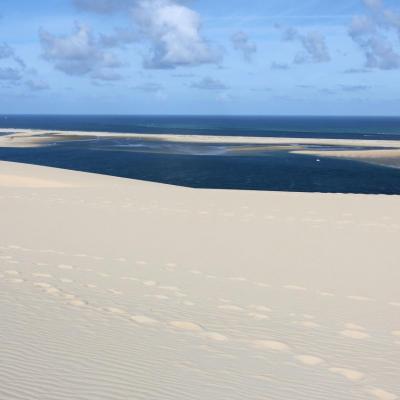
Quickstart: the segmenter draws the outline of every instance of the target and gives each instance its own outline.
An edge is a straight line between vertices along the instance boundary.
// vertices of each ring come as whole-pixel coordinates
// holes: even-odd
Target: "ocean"
[[[258,148],[247,150],[237,145],[179,143],[118,138],[97,139],[74,141],[63,141],[39,148],[0,148],[0,160],[22,162],[150,181],[199,188],[339,193],[400,194],[400,169],[358,161],[324,158],[318,159],[314,156],[294,154],[286,150]],[[183,134],[230,136],[249,136],[272,137],[384,140],[400,140],[400,118],[372,117],[262,117],[238,116],[234,117],[218,116],[56,116],[2,115],[0,119],[0,128],[14,128],[97,132]]]

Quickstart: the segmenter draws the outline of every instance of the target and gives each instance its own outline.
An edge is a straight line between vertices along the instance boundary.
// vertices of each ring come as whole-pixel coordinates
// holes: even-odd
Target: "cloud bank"
[[[88,75],[94,78],[108,80],[109,77],[116,76],[114,69],[121,67],[122,63],[118,60],[114,54],[104,49],[104,47],[100,42],[93,34],[89,27],[81,24],[76,24],[73,33],[69,35],[57,36],[41,29],[39,34],[42,47],[42,57],[53,64],[55,68],[69,75],[77,76]]]
[[[191,67],[218,62],[221,57],[220,51],[212,46],[201,34],[201,16],[184,3],[177,0],[73,0],[74,6],[83,11],[105,14],[122,11],[129,15],[131,26],[127,29],[121,29],[111,36],[103,36],[103,45],[116,46],[131,43],[140,39],[148,44],[148,51],[143,60],[144,67],[150,69],[171,69],[179,67]]]
[[[314,31],[308,32],[304,34],[294,28],[287,28],[283,34],[283,41],[296,41],[302,44],[303,50],[296,55],[294,61],[296,64],[309,63],[325,63],[331,61],[331,57],[327,46],[325,37],[322,33],[318,31]]]
[[[353,17],[349,30],[349,35],[364,53],[365,59],[365,66],[369,68],[374,68],[383,70],[400,69],[400,52],[396,47],[400,38],[400,14],[390,9],[386,8],[383,1],[379,0],[363,0],[367,13],[363,15],[357,15]]]

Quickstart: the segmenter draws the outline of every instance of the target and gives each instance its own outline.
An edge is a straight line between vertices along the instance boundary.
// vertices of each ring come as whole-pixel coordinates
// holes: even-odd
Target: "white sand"
[[[271,400],[361,399],[394,400],[400,397],[400,289],[399,247],[400,227],[399,197],[197,190],[20,164],[0,162],[0,399],[11,400],[229,399]]]
[[[295,144],[302,145],[321,145],[344,146],[359,146],[400,149],[400,141],[394,140],[372,140],[350,139],[332,139],[290,138],[264,137],[219,136],[215,135],[194,135],[172,134],[159,134],[125,133],[97,132],[75,131],[39,130],[9,128],[11,129],[0,128],[0,133],[8,133],[8,135],[0,136],[0,147],[34,147],[43,145],[56,139],[65,140],[65,138],[75,139],[84,138],[127,138],[151,140],[159,140],[172,142],[189,143],[230,144],[291,145]]]
[[[0,187],[38,188],[52,188],[73,187],[73,185],[62,182],[43,179],[39,179],[32,176],[28,177],[24,176],[19,176],[15,174],[6,174],[0,173]]]
[[[377,150],[345,150],[333,151],[329,150],[321,151],[303,150],[299,151],[293,151],[292,153],[296,154],[311,155],[325,157],[343,158],[354,159],[363,159],[396,158],[400,158],[400,149],[381,149]]]

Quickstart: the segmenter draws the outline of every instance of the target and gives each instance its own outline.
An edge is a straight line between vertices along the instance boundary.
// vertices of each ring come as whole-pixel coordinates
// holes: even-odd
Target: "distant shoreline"
[[[111,138],[141,139],[187,143],[230,144],[301,144],[305,145],[358,146],[388,148],[400,148],[400,140],[354,139],[331,139],[283,138],[279,137],[235,136],[207,135],[171,134],[126,133],[104,132],[68,131],[54,130],[26,129],[10,128],[0,128],[0,133],[9,133],[0,137],[0,147],[30,147],[48,143],[58,138],[72,137]]]

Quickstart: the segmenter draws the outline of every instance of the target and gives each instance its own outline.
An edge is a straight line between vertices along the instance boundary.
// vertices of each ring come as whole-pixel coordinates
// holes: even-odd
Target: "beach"
[[[400,229],[399,196],[355,195],[195,189],[10,162],[0,162],[0,309],[2,317],[0,332],[0,398],[33,400],[164,399],[263,399],[268,400],[361,399],[394,400],[399,398],[400,352],[400,278],[398,240]]]

